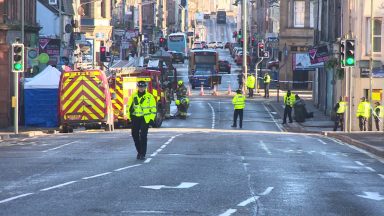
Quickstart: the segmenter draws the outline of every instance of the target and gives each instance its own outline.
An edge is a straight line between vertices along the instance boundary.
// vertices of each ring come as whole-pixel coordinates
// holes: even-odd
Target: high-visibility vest
[[[236,94],[233,98],[232,101],[233,106],[234,104],[234,109],[244,109],[245,107],[245,101],[246,99],[244,95],[240,94]]]
[[[129,99],[128,103],[127,114],[128,119],[131,119],[131,114],[136,117],[140,117],[144,116],[145,122],[149,124],[150,120],[155,120],[157,110],[156,103],[155,99],[153,95],[147,92],[141,97],[139,97],[138,92],[135,92]],[[132,109],[132,114],[131,112]]]
[[[370,116],[370,106],[369,102],[367,102],[363,101],[365,102],[360,102],[358,105],[358,110],[357,108],[356,116],[358,117],[363,116],[361,117],[369,118]]]
[[[270,78],[269,74],[265,74],[267,75],[264,75],[264,82],[265,84],[269,84],[271,80],[271,76]]]
[[[255,84],[256,78],[252,75],[250,76],[248,76],[247,81],[247,88],[251,88],[251,89],[255,88]]]
[[[339,106],[336,112],[339,114],[345,113],[347,105],[347,103],[343,101],[340,101],[339,104]]]
[[[284,104],[287,106],[293,107],[293,105],[295,102],[295,97],[291,92],[291,94],[288,98],[287,94],[285,94],[284,99]]]
[[[379,114],[378,117],[383,118],[384,116],[384,106],[380,105],[376,107],[375,108],[375,114],[377,109],[379,110]]]

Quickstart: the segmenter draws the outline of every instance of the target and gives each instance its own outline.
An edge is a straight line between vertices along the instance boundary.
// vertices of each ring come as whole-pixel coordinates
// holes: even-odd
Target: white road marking
[[[28,193],[24,194],[16,196],[2,200],[0,200],[0,203],[3,203],[7,202],[20,198],[28,196],[33,194],[35,193]]]
[[[264,196],[269,194],[274,188],[275,187],[269,187],[262,193],[258,195]]]
[[[359,161],[355,161],[355,163],[361,166],[365,166],[364,165],[363,163]]]
[[[47,188],[42,189],[39,191],[47,191],[53,189],[59,188],[67,185],[72,184],[78,181],[71,181],[69,182],[68,182],[54,186]]]
[[[378,201],[384,200],[384,196],[380,195],[380,193],[376,192],[364,192],[365,195],[356,195],[363,198],[370,199]]]
[[[215,111],[213,107],[210,103],[207,104],[210,106],[212,113],[212,129],[216,128],[215,127]]]
[[[187,189],[192,187],[198,184],[199,183],[187,182],[183,182],[181,183],[177,186],[173,186],[159,185],[140,186],[140,187],[148,189],[152,189],[157,190],[164,188],[171,189]]]
[[[370,167],[366,166],[365,167],[365,168],[373,172],[376,172],[376,170]]]
[[[137,164],[135,165],[129,166],[116,169],[113,171],[117,171],[116,172],[131,168],[143,165],[141,164]]]
[[[265,105],[266,104],[263,104],[264,108],[267,112],[277,127],[282,133],[284,130],[280,125],[281,124],[278,124],[276,120],[273,116],[269,110]]]
[[[384,179],[384,175],[382,174],[378,174],[380,177]]]
[[[320,139],[317,139],[319,142],[325,145],[327,145],[327,143]]]
[[[105,172],[107,173],[103,173],[91,176],[87,177],[86,177],[81,178],[85,180],[95,178],[103,176],[110,174],[112,173],[110,172]]]
[[[248,198],[247,200],[241,202],[236,206],[240,206],[243,207],[249,204],[250,203],[254,202],[259,199],[259,196],[255,196],[255,197]]]
[[[264,140],[260,140],[259,142],[263,150],[265,150],[270,156],[271,154],[271,152],[270,151],[263,141]]]
[[[45,152],[46,152],[58,149],[66,146],[77,142],[78,141],[74,141],[67,143],[57,147],[42,151]]]
[[[158,153],[157,150],[155,153],[151,154],[151,157],[155,157]]]
[[[220,216],[229,216],[234,213],[237,212],[237,209],[228,209],[227,211],[219,215]]]
[[[152,159],[153,158],[149,158],[145,160],[144,163],[149,163]]]
[[[167,146],[165,144],[160,147],[161,148],[165,148]]]

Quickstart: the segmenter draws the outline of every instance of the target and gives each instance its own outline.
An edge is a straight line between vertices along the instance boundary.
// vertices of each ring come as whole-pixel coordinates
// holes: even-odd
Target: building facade
[[[12,119],[11,97],[13,94],[13,74],[11,73],[10,60],[10,45],[14,42],[16,38],[22,39],[21,26],[22,20],[21,1],[9,0],[0,0],[0,13],[4,15],[0,17],[0,49],[1,53],[0,64],[0,128],[8,127],[12,125]],[[37,48],[38,34],[40,27],[36,20],[36,0],[30,0],[25,2],[25,14],[24,19],[25,23],[24,42],[25,47]],[[21,107],[22,103],[20,103]]]
[[[281,86],[287,89],[294,88],[307,88],[311,86],[307,82],[311,80],[311,74],[314,69],[310,68],[311,66],[309,62],[308,53],[309,48],[313,46],[314,34],[314,18],[313,14],[314,10],[314,1],[308,0],[289,0],[285,1],[280,1],[280,23],[279,44],[279,48],[282,57],[280,62],[279,79],[282,83]],[[291,81],[298,81],[302,83],[294,83]]]

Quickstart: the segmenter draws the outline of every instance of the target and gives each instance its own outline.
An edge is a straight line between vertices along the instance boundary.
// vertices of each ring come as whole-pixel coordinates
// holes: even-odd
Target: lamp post
[[[243,0],[242,3],[242,13],[243,21],[242,25],[243,33],[243,57],[242,61],[243,65],[243,74],[244,72],[243,81],[243,92],[245,92],[246,88],[247,72],[248,72],[247,63],[247,55],[248,45],[247,20],[247,0]],[[256,83],[257,81],[257,76],[256,78]]]
[[[370,104],[373,105],[372,102],[372,95],[373,77],[373,61],[374,43],[374,25],[373,6],[373,0],[371,0],[371,12],[370,16],[371,21],[370,30],[371,38],[370,63],[370,69],[369,78],[370,82],[369,87],[369,94],[368,96]],[[372,128],[373,126],[373,118],[371,114],[371,117],[369,121],[369,127]]]

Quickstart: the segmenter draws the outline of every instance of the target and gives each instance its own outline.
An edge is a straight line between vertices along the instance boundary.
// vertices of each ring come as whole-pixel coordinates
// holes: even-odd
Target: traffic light
[[[254,47],[257,45],[256,42],[255,38],[253,36],[251,39],[251,45]]]
[[[187,4],[186,0],[181,0],[181,1],[180,5],[185,8]]]
[[[345,43],[345,67],[354,67],[355,65],[355,40],[346,40]]]
[[[238,35],[237,31],[234,31],[233,34],[233,38],[237,38],[237,33]]]
[[[24,70],[24,44],[17,43],[13,43],[12,46],[12,72],[23,72]]]
[[[264,43],[263,42],[259,42],[257,46],[258,46],[258,57],[260,58],[264,58],[264,54],[265,50]]]
[[[106,62],[106,47],[105,46],[101,46],[100,49],[100,62]]]
[[[159,39],[159,47],[165,47],[165,38],[161,37]]]
[[[341,68],[344,68],[345,66],[345,56],[346,58],[345,51],[346,47],[345,46],[345,40],[341,40],[340,43],[340,64]]]

